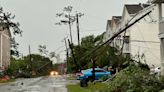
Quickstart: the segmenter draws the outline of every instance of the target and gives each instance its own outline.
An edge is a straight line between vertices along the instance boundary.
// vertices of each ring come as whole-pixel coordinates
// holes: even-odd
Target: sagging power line
[[[108,43],[108,44],[112,42],[114,39],[115,38],[120,34],[127,30],[129,28],[142,19],[146,16],[150,14],[152,11],[150,11],[146,13],[142,16],[137,19],[133,22],[129,24],[127,23],[129,25],[124,26],[126,27],[122,29],[120,27],[120,31],[119,31],[116,33],[105,42],[102,44],[98,46],[89,53],[83,57],[78,61],[80,61],[87,57],[89,55],[93,53],[98,49],[102,47],[104,45]]]

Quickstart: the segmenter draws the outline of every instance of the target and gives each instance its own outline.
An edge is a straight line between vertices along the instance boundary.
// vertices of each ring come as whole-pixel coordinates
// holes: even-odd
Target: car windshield
[[[95,72],[106,72],[106,71],[100,68],[95,68]],[[80,71],[83,73],[90,72],[94,69],[91,68],[89,69],[84,70]]]
[[[91,71],[91,69],[85,69],[87,70],[83,70],[80,72],[85,73],[89,71]]]

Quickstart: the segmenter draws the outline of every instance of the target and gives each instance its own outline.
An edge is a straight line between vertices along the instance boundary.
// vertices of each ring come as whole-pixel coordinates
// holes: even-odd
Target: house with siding
[[[152,65],[159,66],[161,65],[160,58],[160,42],[158,37],[159,31],[158,9],[156,5],[152,4],[127,4],[125,5],[124,6],[122,16],[117,28],[114,27],[116,26],[112,26],[113,24],[110,25],[111,29],[115,29],[111,31],[119,32],[119,29],[126,27],[128,24],[133,22],[144,14],[145,14],[150,11],[152,11],[149,15],[145,17],[135,24],[129,28],[123,33],[116,38],[115,37],[114,44],[115,42],[114,46],[123,51],[121,52],[126,56],[131,56],[132,58],[137,60],[139,55],[141,58],[142,56],[146,60],[142,60],[142,62],[147,64],[150,66]],[[109,31],[108,33],[110,33]]]
[[[113,37],[113,33],[114,35],[120,27],[121,20],[121,16],[112,16],[112,19],[107,21],[106,30],[105,34],[104,35],[104,41],[107,41],[112,35]],[[119,39],[119,36],[115,39],[114,40],[110,45],[113,46],[115,46],[119,44],[116,40],[115,42],[115,40]]]
[[[113,34],[112,28],[111,25],[111,21],[113,20],[107,20],[106,29],[103,40],[104,42],[108,40]]]
[[[160,49],[161,63],[161,74],[164,75],[164,13],[163,15],[164,11],[164,4],[163,6],[164,0],[148,0],[157,7],[157,11],[158,23],[159,35],[158,36],[160,40]]]
[[[10,41],[11,35],[10,31],[6,26],[5,24],[0,24],[0,70],[2,71],[7,68],[10,64],[10,47],[11,49]]]

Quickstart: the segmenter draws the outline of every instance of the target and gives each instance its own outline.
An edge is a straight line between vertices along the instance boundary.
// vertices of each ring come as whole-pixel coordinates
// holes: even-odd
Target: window
[[[129,43],[129,38],[131,37],[127,36],[124,36],[123,39],[126,52],[127,50],[128,52],[130,48]]]
[[[95,70],[95,72],[106,72],[103,70]]]
[[[125,43],[129,43],[129,36],[124,36],[124,41]]]

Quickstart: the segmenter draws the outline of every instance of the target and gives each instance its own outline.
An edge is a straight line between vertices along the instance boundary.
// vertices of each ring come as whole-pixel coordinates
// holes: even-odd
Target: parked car
[[[92,78],[93,70],[91,67],[90,69],[84,70],[81,71],[81,73],[77,73],[76,75],[78,80],[91,80]],[[95,68],[95,80],[99,80],[101,77],[111,75],[111,72],[109,72],[103,69],[99,68]]]

